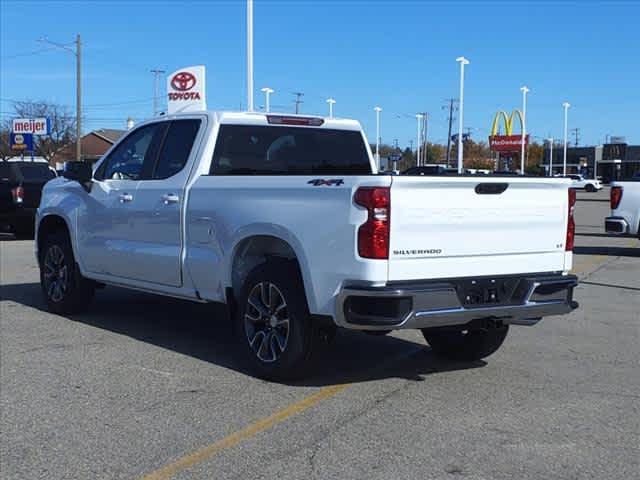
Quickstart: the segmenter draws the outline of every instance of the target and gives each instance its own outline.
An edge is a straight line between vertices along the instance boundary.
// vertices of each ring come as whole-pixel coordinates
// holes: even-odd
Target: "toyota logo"
[[[196,79],[194,75],[188,72],[180,72],[175,74],[171,80],[171,85],[175,90],[182,91],[190,90],[194,87],[196,83]]]

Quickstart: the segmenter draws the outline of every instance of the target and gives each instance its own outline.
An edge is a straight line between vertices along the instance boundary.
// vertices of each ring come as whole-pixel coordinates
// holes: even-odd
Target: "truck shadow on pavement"
[[[86,313],[64,317],[70,320],[110,331],[249,375],[238,359],[236,341],[225,307],[208,304],[201,304],[126,290],[114,287],[97,290],[95,299]],[[304,381],[290,383],[299,386],[325,386],[346,383],[354,383],[391,378],[400,378],[422,382],[425,375],[449,371],[483,367],[487,363],[482,361],[467,363],[442,360],[434,355],[423,340],[419,343],[394,336],[373,336],[357,332],[339,331],[332,343],[323,346],[317,353],[316,364],[311,376]],[[48,313],[38,283],[0,285],[0,299],[11,301]]]
[[[632,247],[620,247],[598,246],[575,246],[573,252],[574,254],[591,255],[597,255],[612,256],[616,257],[620,256],[625,257],[636,257],[640,258],[640,248]]]

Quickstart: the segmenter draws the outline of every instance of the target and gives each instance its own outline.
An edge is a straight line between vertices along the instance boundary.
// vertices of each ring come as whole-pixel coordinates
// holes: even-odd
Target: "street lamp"
[[[461,174],[463,169],[463,127],[464,105],[464,67],[470,63],[465,57],[461,56],[455,60],[460,63],[460,88],[459,111],[459,119],[458,142],[458,174]]]
[[[82,130],[81,125],[82,124],[81,117],[82,113],[81,98],[81,39],[78,33],[75,43],[75,50],[68,45],[58,43],[51,41],[45,37],[38,39],[39,42],[46,43],[51,45],[68,51],[75,55],[76,59],[76,133],[77,137],[76,144],[76,160],[81,161],[81,134]]]
[[[333,106],[336,102],[335,99],[331,98],[330,98],[325,101],[328,103],[329,107],[329,118],[333,118]]]
[[[526,128],[526,107],[527,103],[526,102],[527,94],[530,90],[526,86],[522,86],[520,90],[522,91],[523,97],[522,123],[521,153],[521,175],[525,175],[525,150]]]
[[[379,144],[380,142],[380,112],[382,111],[382,107],[377,106],[373,108],[376,113],[376,160],[378,171],[380,168]]]
[[[569,102],[564,102],[562,105],[564,109],[564,136],[563,159],[563,175],[566,175],[567,161],[567,154],[568,132],[568,110],[570,106]]]
[[[549,168],[550,172],[549,176],[553,178],[553,155],[554,141],[553,137],[548,139],[550,146],[550,153],[549,162],[550,167]]]
[[[274,93],[274,90],[268,87],[265,87],[260,90],[265,93],[265,109],[266,113],[270,113],[270,94]]]
[[[416,162],[416,166],[421,166],[420,149],[421,151],[421,137],[420,139],[421,133],[421,121],[424,115],[420,114],[416,114],[415,116],[417,121],[417,141]]]

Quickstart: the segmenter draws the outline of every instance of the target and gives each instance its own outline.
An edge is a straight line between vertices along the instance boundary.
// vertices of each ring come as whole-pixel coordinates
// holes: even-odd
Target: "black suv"
[[[40,202],[43,187],[47,181],[56,177],[56,173],[44,162],[16,161],[0,161],[0,227],[9,227],[18,238],[32,238],[34,233],[35,214]]]

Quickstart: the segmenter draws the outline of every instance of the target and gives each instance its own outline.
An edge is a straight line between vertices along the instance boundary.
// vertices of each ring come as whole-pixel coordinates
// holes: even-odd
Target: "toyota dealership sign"
[[[193,66],[179,69],[168,76],[167,81],[168,109],[168,114],[206,110],[205,81],[205,66]]]

